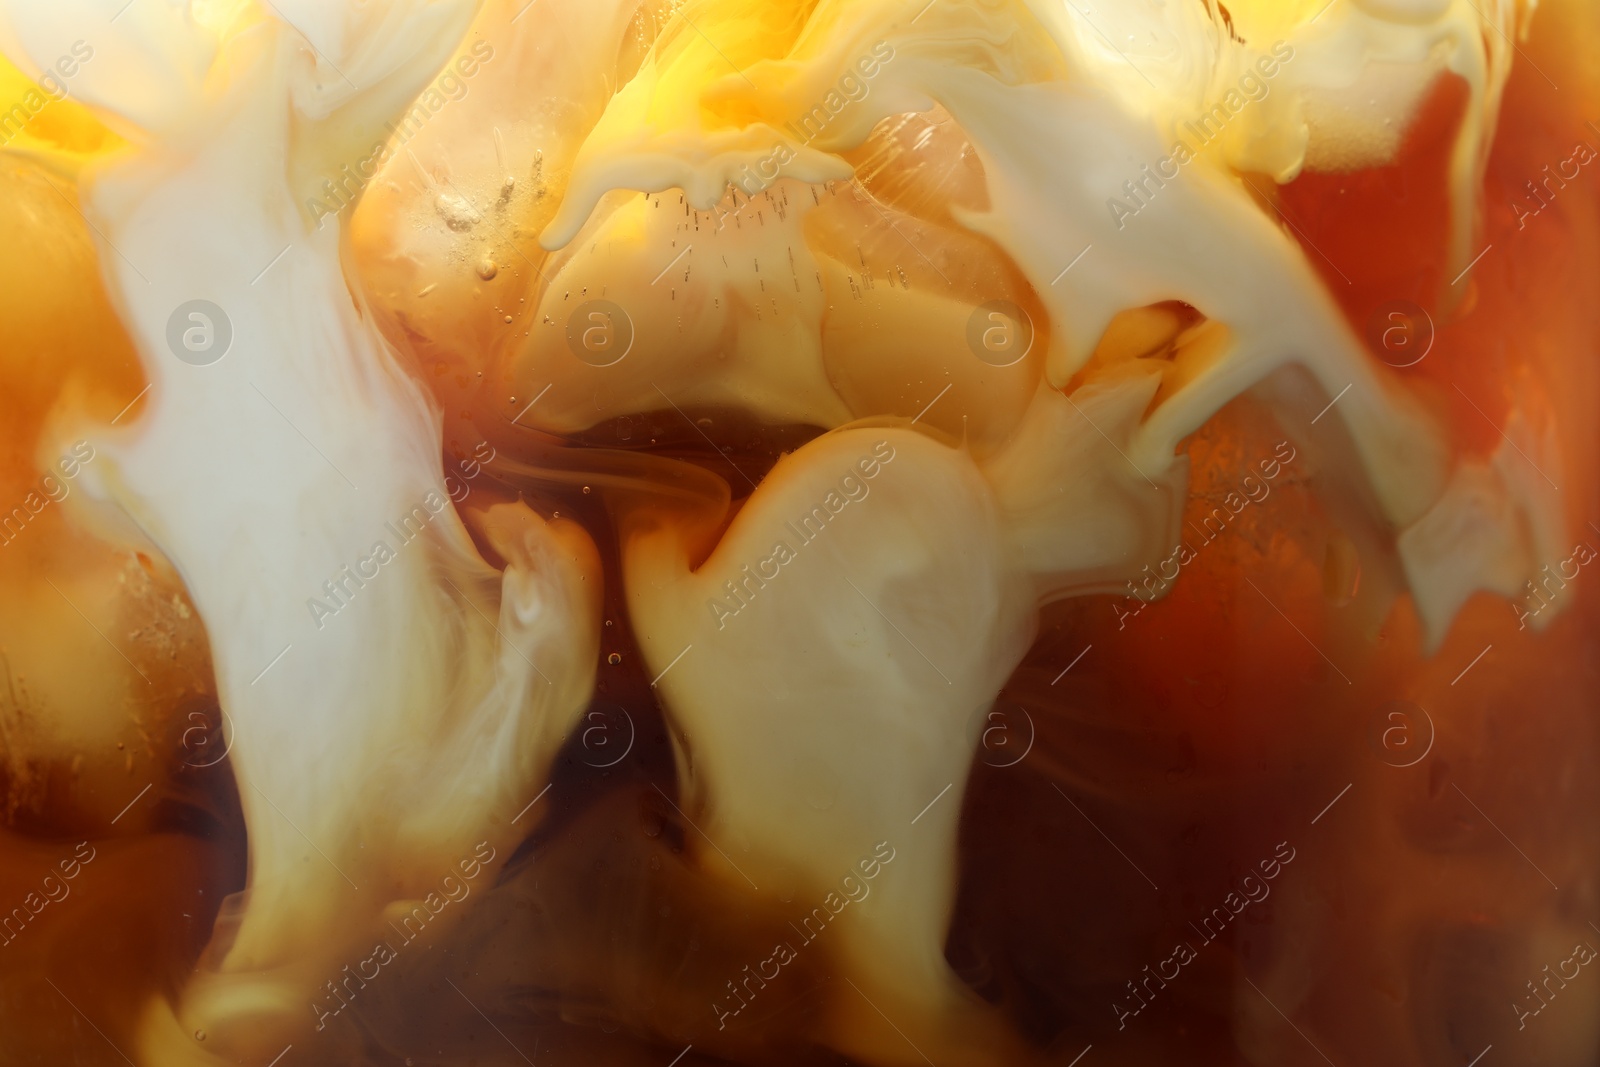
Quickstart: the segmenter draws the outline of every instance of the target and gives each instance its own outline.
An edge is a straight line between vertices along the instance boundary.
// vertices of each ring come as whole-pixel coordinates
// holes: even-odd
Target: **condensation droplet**
[[[206,1032],[202,1029],[197,1029],[194,1034],[195,1039],[202,1042],[206,1040]]]
[[[613,652],[608,655],[607,660],[609,664],[614,665],[620,664],[622,660],[621,653]]]
[[[486,258],[477,266],[477,272],[480,278],[486,281],[491,280],[498,274],[498,265],[491,259]]]

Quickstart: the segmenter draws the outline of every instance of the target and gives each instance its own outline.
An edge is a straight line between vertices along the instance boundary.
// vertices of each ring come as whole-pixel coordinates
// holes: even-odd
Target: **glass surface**
[[[1586,1067],[1600,1061],[1596,696],[1600,225],[1600,11],[1591,0],[295,0],[0,0],[0,1065],[624,1065]]]

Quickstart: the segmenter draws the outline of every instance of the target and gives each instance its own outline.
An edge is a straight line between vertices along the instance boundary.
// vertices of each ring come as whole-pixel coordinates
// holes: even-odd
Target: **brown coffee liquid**
[[[1162,597],[1088,596],[1048,608],[1036,644],[1002,691],[975,760],[962,818],[959,894],[945,955],[974,995],[995,1005],[1048,1063],[1104,1065],[1468,1064],[1593,1062],[1600,1053],[1600,976],[1562,977],[1578,940],[1600,947],[1596,835],[1597,570],[1535,591],[1563,612],[1536,635],[1501,598],[1475,597],[1436,656],[1423,657],[1418,621],[1397,590],[1396,562],[1352,524],[1312,454],[1290,447],[1262,402],[1239,398],[1190,441],[1193,477],[1183,534],[1193,556]],[[545,515],[575,518],[594,536],[606,565],[605,617],[595,698],[529,817],[493,827],[509,861],[452,928],[425,935],[321,1037],[293,1045],[282,1064],[841,1064],[812,1038],[845,979],[822,935],[723,1028],[713,1006],[739,995],[731,986],[794,930],[810,901],[763,896],[699,871],[676,784],[675,743],[630,629],[620,576],[618,520],[632,508],[681,509],[717,477],[737,499],[818,428],[759,426],[726,411],[666,410],[606,423],[563,445],[501,429],[479,500],[523,498]],[[1481,260],[1447,305],[1443,172],[1466,93],[1448,76],[1431,96],[1394,165],[1356,174],[1307,175],[1278,191],[1277,202],[1358,333],[1396,300],[1428,312],[1431,355],[1399,372],[1422,385],[1467,452],[1488,453],[1517,397],[1541,404],[1561,443],[1563,496],[1572,515],[1597,522],[1594,423],[1600,236],[1595,164],[1548,185],[1544,173],[1600,142],[1595,78],[1576,42],[1596,36],[1571,6],[1541,12],[1508,85],[1487,179]],[[176,996],[204,949],[223,899],[246,886],[245,832],[227,759],[194,758],[196,738],[226,735],[205,687],[167,677],[115,751],[41,764],[23,757],[29,721],[52,711],[30,701],[26,678],[0,670],[0,794],[0,1064],[123,1064],[146,998]],[[125,620],[130,646],[149,651],[171,605]],[[474,427],[452,421],[446,465],[472,452]],[[1583,525],[1574,536],[1600,548],[1600,530]]]

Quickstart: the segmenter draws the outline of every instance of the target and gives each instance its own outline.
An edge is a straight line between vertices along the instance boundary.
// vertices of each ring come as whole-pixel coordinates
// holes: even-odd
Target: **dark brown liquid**
[[[1565,612],[1542,634],[1521,630],[1504,600],[1472,601],[1437,656],[1424,660],[1410,612],[1374,614],[1386,576],[1351,573],[1338,513],[1319,497],[1315,456],[1286,463],[1268,494],[1214,529],[1206,521],[1283,437],[1262,405],[1241,398],[1192,440],[1193,494],[1187,517],[1197,556],[1167,597],[1137,611],[1131,598],[1086,597],[1049,608],[1035,646],[1007,684],[975,762],[963,812],[958,902],[945,953],[960,977],[1051,1062],[1104,1065],[1213,1064],[1463,1065],[1492,1046],[1488,1063],[1587,1064],[1599,1058],[1600,974],[1549,982],[1578,939],[1600,947],[1596,835],[1599,580],[1587,571],[1559,589]],[[641,661],[621,594],[617,521],[630,508],[680,506],[720,478],[735,500],[816,430],[753,426],[723,412],[665,411],[604,424],[561,450],[499,429],[491,436],[505,456],[484,492],[578,520],[595,537],[607,569],[605,621],[594,701],[531,818],[493,827],[508,862],[452,928],[427,933],[322,1036],[295,1045],[282,1064],[669,1064],[832,1064],[846,1061],[811,1040],[843,977],[821,938],[733,1023],[719,1030],[713,1008],[730,980],[786,936],[805,904],[738,890],[699,871],[679,812],[672,735]],[[196,767],[189,724],[222,733],[214,705],[196,702],[197,719],[154,731],[124,774],[81,775],[69,765],[6,772],[7,821],[0,833],[0,985],[0,1065],[122,1064],[145,997],[175,997],[204,949],[223,898],[245,887],[245,830],[227,761]],[[1586,294],[1600,281],[1595,177],[1587,172],[1522,229],[1511,205],[1541,168],[1600,138],[1575,108],[1594,79],[1563,58],[1560,25],[1538,24],[1533,59],[1569,92],[1559,97],[1524,63],[1512,75],[1490,172],[1485,240],[1499,253],[1478,266],[1468,298],[1439,320],[1438,357],[1404,373],[1434,383],[1462,441],[1489,449],[1520,375],[1544,380],[1564,448],[1568,510],[1595,521],[1596,321]],[[1357,329],[1388,300],[1429,301],[1443,280],[1441,167],[1463,95],[1449,84],[1434,97],[1396,166],[1360,175],[1306,177],[1282,191],[1284,211],[1350,282],[1327,278]],[[34,912],[49,876],[71,891]],[[80,840],[95,854],[63,880]]]

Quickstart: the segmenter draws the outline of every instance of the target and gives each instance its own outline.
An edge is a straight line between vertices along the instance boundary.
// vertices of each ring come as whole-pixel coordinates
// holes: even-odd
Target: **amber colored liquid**
[[[1502,599],[1472,600],[1436,657],[1422,658],[1416,620],[1404,605],[1381,617],[1363,609],[1382,574],[1358,574],[1338,512],[1312,491],[1319,472],[1306,454],[1281,463],[1266,495],[1235,512],[1226,502],[1284,439],[1264,407],[1243,397],[1190,442],[1194,482],[1185,529],[1196,554],[1163,600],[1088,597],[1049,608],[1035,646],[1007,684],[974,768],[963,814],[959,898],[945,951],[956,972],[1052,1062],[1092,1065],[1222,1064],[1459,1065],[1492,1046],[1495,1062],[1581,1064],[1600,1058],[1600,976],[1543,983],[1574,951],[1565,931],[1600,922],[1595,647],[1600,570],[1565,583],[1561,617],[1535,636]],[[608,599],[597,690],[589,717],[558,758],[551,789],[533,819],[494,827],[496,849],[511,857],[495,885],[481,884],[455,924],[406,945],[402,965],[352,998],[337,1037],[294,1047],[283,1062],[401,1064],[644,1064],[734,1062],[763,1065],[844,1062],[808,1040],[840,975],[822,935],[724,1031],[710,1008],[744,967],[766,957],[810,902],[762,897],[710,879],[691,862],[693,831],[677,813],[673,742],[628,627],[612,515],[575,460],[570,477],[501,471],[482,490],[576,518],[595,535],[606,563]],[[1537,22],[1527,53],[1564,91],[1522,62],[1511,77],[1489,173],[1482,244],[1491,245],[1454,308],[1442,308],[1446,154],[1465,96],[1449,79],[1434,94],[1395,165],[1354,175],[1309,175],[1281,190],[1280,204],[1358,331],[1387,302],[1406,299],[1434,312],[1436,348],[1405,375],[1428,385],[1460,442],[1483,453],[1496,445],[1516,381],[1533,380],[1562,437],[1564,499],[1579,521],[1597,520],[1594,435],[1600,199],[1591,166],[1520,228],[1513,203],[1580,140],[1600,147],[1583,102],[1600,100],[1558,24]],[[122,1064],[144,999],[175,995],[200,958],[223,899],[246,885],[245,831],[227,761],[200,768],[182,761],[185,728],[217,720],[202,685],[163,679],[188,695],[121,751],[81,766],[1,767],[0,916],[22,907],[0,945],[0,1064]],[[705,411],[720,457],[671,413],[597,427],[581,444],[731,474],[730,463],[754,478],[816,431],[763,429]],[[26,678],[0,676],[10,724],[26,706]],[[33,912],[48,875],[70,892]],[[156,786],[115,823],[108,817],[148,781]],[[95,855],[63,879],[80,841]],[[1600,548],[1600,529],[1576,534]]]

